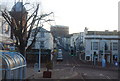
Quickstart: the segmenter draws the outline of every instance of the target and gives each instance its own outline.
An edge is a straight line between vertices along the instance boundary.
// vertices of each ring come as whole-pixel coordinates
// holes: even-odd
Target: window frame
[[[112,50],[115,50],[113,51],[118,50],[118,43],[117,42],[113,42],[112,45]],[[115,47],[115,48],[114,49],[114,47]]]

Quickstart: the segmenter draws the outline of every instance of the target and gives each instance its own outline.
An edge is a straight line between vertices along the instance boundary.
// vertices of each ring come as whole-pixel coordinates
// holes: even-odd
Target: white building
[[[77,38],[76,39],[75,45],[76,47],[76,53],[80,60],[85,60],[85,36],[84,32],[80,32]]]
[[[84,41],[85,41],[84,36],[85,38],[84,32],[80,32],[78,38],[76,38],[76,49],[80,51],[83,51],[84,49],[85,44]]]
[[[70,46],[71,48],[75,48],[76,46],[76,40],[79,36],[79,33],[73,33],[70,38]]]
[[[53,37],[51,33],[52,32],[50,32],[43,28],[39,27],[39,30],[36,36],[36,41],[33,45],[33,48],[31,49],[40,49],[38,48],[43,49],[48,49],[53,50]],[[33,40],[35,31],[35,29],[33,29],[31,35],[31,37],[29,39],[28,45],[30,45],[32,40]]]
[[[118,61],[119,60],[118,56],[119,58],[118,47],[118,42],[119,38],[118,33],[117,31],[110,31],[106,30],[108,31],[89,31],[86,33],[85,40],[85,60],[93,62],[94,64],[98,64],[98,62],[102,62],[100,61],[104,58],[108,64],[114,63],[114,61]]]
[[[10,27],[3,17],[2,18],[2,13],[0,11],[0,35],[4,37],[10,37],[11,32],[11,28]],[[7,7],[5,5],[0,5],[0,10],[3,10]]]
[[[10,47],[8,44],[13,43],[13,41],[14,40],[10,39],[11,33],[11,28],[2,16],[2,15],[1,11],[0,12],[0,44],[2,45],[3,44],[7,44],[7,48],[8,47]],[[0,9],[1,10],[3,10],[7,7],[5,5],[1,5],[0,3]],[[0,47],[0,49],[1,49],[1,48]]]
[[[68,36],[62,38],[62,40],[63,46],[65,50],[70,50],[70,35],[66,35]]]

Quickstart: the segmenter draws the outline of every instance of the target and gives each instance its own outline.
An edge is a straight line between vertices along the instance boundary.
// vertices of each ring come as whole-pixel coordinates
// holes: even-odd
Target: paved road
[[[112,81],[112,79],[118,79],[118,71],[116,70],[102,69],[89,66],[91,65],[82,64],[84,63],[80,61],[77,57],[78,56],[73,56],[69,55],[69,53],[65,51],[63,51],[63,56],[64,60],[61,62],[57,62],[55,57],[53,61],[54,62],[54,66],[52,72],[52,78],[50,79],[62,79],[60,80],[54,80],[57,81],[64,81],[65,78],[65,80],[66,81],[66,79],[71,79],[69,80],[74,79],[72,80],[76,79],[79,79],[83,81],[86,81],[86,79],[108,79]],[[39,73],[34,71],[33,67],[30,68],[28,68],[27,71],[28,74],[27,74],[29,78],[27,79],[31,78],[32,80],[32,78],[37,79],[44,79],[42,78],[43,74],[43,71],[47,70],[45,68],[41,68],[41,72]]]
[[[77,75],[73,77],[69,76],[69,79],[110,79],[108,80],[113,79],[118,79],[118,71],[117,70],[115,71],[116,70],[103,69],[99,69],[91,67],[87,67],[89,66],[84,64],[76,57],[78,56],[73,56],[69,55],[69,53],[65,51],[63,51],[63,56],[64,60],[61,62],[57,62],[54,58],[54,69],[65,69],[70,68],[70,72],[78,73],[77,74]]]

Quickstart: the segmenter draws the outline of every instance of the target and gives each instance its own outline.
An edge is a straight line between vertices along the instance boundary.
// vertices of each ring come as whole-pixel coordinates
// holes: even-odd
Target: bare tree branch
[[[37,18],[36,20],[38,20],[50,15],[51,14],[54,12],[50,12],[49,14],[44,14]],[[45,20],[44,18],[43,20]]]
[[[27,49],[31,48],[31,46],[35,43],[36,39],[36,37],[38,33],[43,26],[43,25],[41,26],[39,26],[39,24],[41,25],[40,22],[42,21],[46,22],[50,21],[50,19],[46,20],[47,19],[43,19],[53,13],[53,12],[47,14],[43,14],[39,16],[38,15],[39,8],[39,4],[38,4],[35,10],[25,21],[25,23],[23,20],[27,12],[23,13],[25,12],[20,13],[20,18],[22,19],[18,20],[11,15],[11,13],[9,13],[5,10],[0,12],[2,12],[2,15],[7,22],[10,26],[13,34],[16,40],[15,44],[19,50],[21,54],[25,55],[25,49],[26,51],[25,47],[26,47],[29,40],[30,36],[32,32],[32,29],[35,27],[36,28],[34,32],[34,34],[35,32],[34,37],[31,43],[28,47]],[[27,23],[30,22],[30,24]],[[27,32],[28,29],[28,34]]]
[[[12,26],[11,22],[12,22],[9,17],[4,13],[6,12],[1,11],[2,13],[2,15],[10,26]]]
[[[36,19],[38,11],[39,7],[39,4],[38,4],[36,9],[32,14],[27,20],[24,26],[23,35],[24,35],[26,31],[30,26],[30,29],[32,29],[32,25],[34,25],[35,21],[35,17]],[[28,21],[31,19],[32,18],[33,18],[31,23],[27,26]]]
[[[36,12],[31,23],[30,30],[29,28],[27,40],[29,39],[31,31],[32,31],[33,26],[35,22],[35,17],[36,19],[39,7],[39,3],[37,6]]]
[[[36,28],[34,33],[34,37],[31,44],[29,45],[27,49],[30,49],[31,47],[34,43],[35,41],[36,43],[36,37],[38,33],[43,26],[42,24],[41,28]],[[36,27],[38,27],[40,20],[38,20]],[[27,45],[28,41],[28,39],[26,42]]]
[[[31,19],[38,10],[39,8],[39,4],[38,4],[36,9],[30,16],[27,20],[25,24],[25,28],[27,26],[27,22]]]

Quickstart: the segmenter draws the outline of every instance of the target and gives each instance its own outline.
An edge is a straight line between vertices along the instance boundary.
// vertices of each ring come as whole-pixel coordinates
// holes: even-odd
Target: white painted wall
[[[36,39],[35,48],[33,49],[39,49],[40,47],[40,41],[44,41],[44,49],[51,49],[52,51],[53,47],[53,37],[51,33],[49,32],[44,32],[44,37],[40,37],[41,32],[39,32],[36,37]],[[29,46],[31,44],[31,40],[33,40],[33,37],[32,37],[28,39],[30,40],[29,41],[27,46]]]
[[[85,54],[86,56],[90,56],[92,54],[91,47],[91,40],[85,40],[86,44],[85,45]]]
[[[70,41],[70,46],[74,47],[74,42],[76,42],[76,39],[79,35],[79,33],[75,34],[77,33],[73,34],[73,36],[71,36]]]
[[[112,39],[112,38],[118,38],[118,36],[100,36],[100,35],[98,36],[98,35],[86,35],[85,38],[93,38],[93,39],[85,39],[85,58],[86,56],[91,56],[91,54],[93,54],[94,53],[94,51],[99,55],[99,52],[100,50],[103,50],[103,46],[105,41],[108,46],[108,50],[111,51],[112,55],[115,55],[115,54],[118,55],[118,50],[114,50],[112,49],[113,46],[112,44],[114,42],[118,43],[118,40],[114,40],[114,39]],[[91,46],[92,46],[91,42],[98,42],[99,45],[98,45],[99,47],[98,47],[99,49],[98,50],[91,50]],[[100,40],[100,39],[95,39],[95,38],[103,38],[103,40]],[[109,38],[111,38],[110,40],[105,40]],[[93,58],[92,61],[93,61]],[[105,39],[105,38],[107,38]],[[94,38],[93,37],[94,37]],[[99,60],[99,59],[98,60]]]

